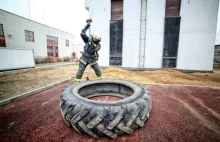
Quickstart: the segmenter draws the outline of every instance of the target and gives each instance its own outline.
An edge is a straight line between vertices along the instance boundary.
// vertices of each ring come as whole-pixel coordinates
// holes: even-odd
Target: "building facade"
[[[72,57],[72,53],[74,52],[73,41],[74,43],[74,37],[72,34],[56,29],[40,23],[22,17],[11,13],[0,9],[0,47],[10,48],[21,49],[32,49],[34,52],[34,56],[37,57],[42,57],[53,56],[61,58],[66,57]]]
[[[214,48],[217,24],[217,20],[219,0],[85,0],[85,8],[89,11],[89,15],[93,20],[91,32],[100,31],[102,38],[99,64],[102,66],[114,65],[132,69],[148,69],[169,68],[173,68],[181,70],[204,71],[212,71],[213,69]]]

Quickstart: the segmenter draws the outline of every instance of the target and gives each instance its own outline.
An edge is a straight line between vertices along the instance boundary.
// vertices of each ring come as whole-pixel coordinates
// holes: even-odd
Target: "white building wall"
[[[179,41],[177,65],[177,69],[190,70],[202,70],[211,71],[213,64],[215,37],[219,0],[182,0],[180,11],[181,20]],[[164,31],[166,0],[147,0],[146,40],[145,55],[145,68],[161,68],[162,66],[163,53]],[[140,0],[136,1],[130,0],[124,0],[123,11],[123,58],[122,67],[131,67],[135,68],[138,67],[139,57],[139,48],[140,26]],[[100,31],[102,38],[102,43],[101,41],[102,48],[100,52],[100,58],[99,62],[101,66],[109,66],[109,36],[111,13],[111,0],[86,0],[85,6],[89,11],[90,16],[93,20],[92,27],[92,31]]]
[[[74,48],[72,48],[74,44],[74,37],[72,35],[64,33],[65,32],[59,32],[58,35],[58,44],[59,48],[58,46],[59,53],[59,57],[65,57],[67,56],[72,57],[72,53],[76,51],[72,49]],[[68,39],[69,41],[69,46],[66,46],[65,43],[65,39]]]
[[[139,59],[139,50],[140,32],[140,21],[141,1],[139,0],[124,0],[123,7],[123,39],[122,62],[122,66],[125,67],[129,67],[136,68],[138,67]]]
[[[163,45],[164,26],[165,10],[165,0],[147,0],[148,5],[147,6],[147,25],[146,34],[145,67],[148,68],[161,68],[162,61]],[[140,27],[140,14],[141,2],[140,0],[136,1],[132,0],[124,0],[123,7],[123,52],[122,50],[123,57],[122,66],[125,67],[134,67],[134,68],[138,67],[139,59],[139,49]],[[109,66],[109,36],[110,24],[109,24],[111,17],[111,0],[85,0],[85,6],[89,11],[90,16],[93,20],[92,31],[100,31],[102,36],[102,43],[101,41],[102,48],[100,52],[100,57],[99,64],[102,66]]]
[[[166,0],[147,0],[147,17],[146,34],[145,61],[145,68],[161,68],[162,66],[163,48],[164,34],[164,30],[165,12],[165,8]]]
[[[6,46],[10,48],[14,48],[33,49],[34,51],[34,56],[42,57],[46,57],[47,55],[47,48],[46,35],[55,36],[53,37],[58,37],[58,43],[59,57],[71,56],[72,52],[74,52],[71,47],[74,41],[74,37],[70,34],[56,29],[24,18],[4,11],[0,9],[0,23],[3,24],[5,38],[6,42]],[[31,42],[25,41],[25,30],[33,31],[34,33],[34,42]],[[69,47],[65,47],[65,39],[69,39]],[[12,35],[11,37],[7,35]]]
[[[110,2],[112,1],[108,0],[86,0],[85,2],[85,6],[89,8],[89,13],[90,19],[91,17],[93,21],[91,25],[91,33],[95,32],[99,32],[101,35],[101,49],[99,52],[100,57],[98,62],[100,66],[109,66],[109,50],[110,52],[109,45],[110,47],[109,42],[110,36],[109,38],[110,26],[110,19],[111,15],[110,10],[111,12]],[[87,33],[88,35],[88,32]]]
[[[220,1],[219,3],[218,16],[217,25],[216,38],[215,45],[220,45]]]
[[[76,57],[79,59],[80,58],[82,54],[79,52],[83,51],[83,49],[84,45],[77,43],[79,44],[76,44],[72,45],[73,50],[76,54]]]
[[[178,54],[177,65],[177,69],[190,70],[196,70],[213,71],[213,62],[214,52],[215,38],[217,23],[217,16],[218,12],[219,0],[195,0],[185,1],[183,0],[181,4],[181,9],[180,13],[181,19],[180,32],[179,41]]]

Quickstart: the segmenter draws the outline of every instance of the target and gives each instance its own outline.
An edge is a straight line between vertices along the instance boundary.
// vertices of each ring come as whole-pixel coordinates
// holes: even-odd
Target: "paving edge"
[[[44,66],[40,66],[32,68],[27,68],[15,70],[6,71],[2,71],[1,70],[0,75],[7,75],[12,74],[23,73],[27,72],[40,70],[53,69],[54,68],[67,66],[76,65],[75,63],[65,63],[67,64],[52,65]]]
[[[7,104],[13,101],[13,100],[17,100],[16,99],[31,95],[37,93],[41,92],[56,86],[69,82],[72,78],[68,78],[70,79],[66,79],[52,84],[46,85],[48,86],[41,87],[37,89],[30,91],[20,95],[9,98],[5,100],[0,101],[0,106],[6,105]]]

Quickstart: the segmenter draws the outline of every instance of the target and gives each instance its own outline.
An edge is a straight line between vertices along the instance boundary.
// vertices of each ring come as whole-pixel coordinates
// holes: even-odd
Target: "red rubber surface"
[[[66,84],[53,88],[49,89],[43,92],[39,93],[16,100],[7,105],[0,107],[0,141],[37,141],[41,142],[44,141],[87,142],[97,141],[132,142],[175,141],[205,141],[203,142],[212,141],[220,141],[220,90],[208,88],[190,87],[154,86],[149,86],[149,89],[152,96],[153,104],[152,103],[153,108],[148,122],[146,122],[144,128],[138,129],[131,135],[124,135],[120,136],[115,140],[108,138],[103,138],[96,140],[86,135],[81,135],[75,132],[74,130],[67,127],[63,120],[60,112],[59,99],[62,89],[68,85]]]

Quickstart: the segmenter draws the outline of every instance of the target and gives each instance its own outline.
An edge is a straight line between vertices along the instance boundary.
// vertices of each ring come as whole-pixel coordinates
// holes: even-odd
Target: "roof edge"
[[[43,25],[57,30],[67,33],[71,35],[75,38],[75,36],[71,33],[65,31],[52,27],[45,24],[43,24],[39,22],[26,18],[21,16],[8,11],[4,10],[0,8],[1,11],[14,15],[27,20],[37,23],[41,25]]]

